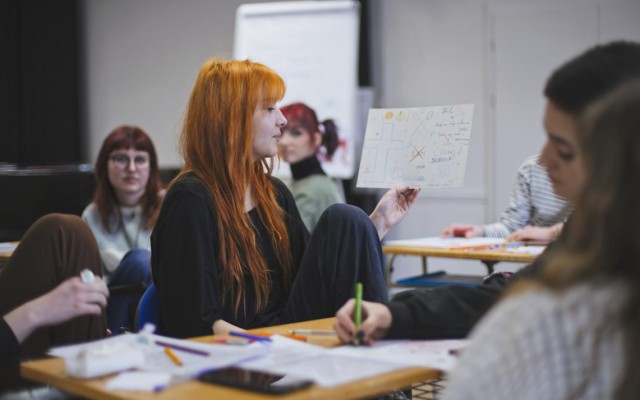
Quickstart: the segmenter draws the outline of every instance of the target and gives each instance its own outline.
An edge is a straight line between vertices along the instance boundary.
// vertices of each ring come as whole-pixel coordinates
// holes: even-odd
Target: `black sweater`
[[[212,334],[212,323],[220,319],[246,329],[277,324],[287,296],[282,284],[282,268],[278,262],[267,231],[255,208],[248,213],[256,235],[256,250],[244,257],[252,257],[261,252],[268,266],[272,286],[266,308],[256,312],[256,297],[250,277],[245,278],[245,304],[240,306],[238,313],[234,313],[233,299],[223,299],[220,287],[223,267],[219,254],[220,244],[216,213],[210,193],[204,183],[192,173],[180,177],[170,188],[163,202],[159,217],[151,237],[153,278],[160,296],[160,332],[175,337],[192,337]],[[309,235],[301,219],[292,195],[281,181],[271,178],[277,201],[285,213],[295,274],[300,263]]]

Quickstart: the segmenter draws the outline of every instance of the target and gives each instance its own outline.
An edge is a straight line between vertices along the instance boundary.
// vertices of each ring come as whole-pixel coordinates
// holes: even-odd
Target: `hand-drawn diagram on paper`
[[[451,187],[463,186],[473,114],[473,104],[463,104],[420,108],[388,109],[371,109],[369,113],[357,183],[357,187],[389,188],[403,183],[418,188]]]

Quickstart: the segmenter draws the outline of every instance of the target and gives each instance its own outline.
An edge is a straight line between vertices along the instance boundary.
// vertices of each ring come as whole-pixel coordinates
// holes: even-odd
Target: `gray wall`
[[[544,101],[541,92],[545,79],[556,66],[594,44],[622,38],[640,41],[640,2],[631,0],[555,1],[371,0],[371,46],[375,96],[374,105],[380,107],[408,107],[475,102],[473,128],[464,189],[423,191],[410,217],[390,234],[389,238],[406,238],[436,234],[449,222],[491,223],[506,205],[517,166],[529,155],[538,152],[544,139],[541,122]],[[162,166],[175,166],[181,164],[176,149],[176,139],[187,98],[199,67],[210,55],[230,57],[232,53],[235,11],[242,1],[179,0],[87,0],[86,5],[89,154],[94,158],[104,136],[115,126],[122,123],[139,124],[152,135],[158,148]],[[436,260],[431,266],[447,268],[455,272],[484,272],[477,264],[451,263]],[[398,276],[415,273],[420,263],[412,258],[399,258]]]

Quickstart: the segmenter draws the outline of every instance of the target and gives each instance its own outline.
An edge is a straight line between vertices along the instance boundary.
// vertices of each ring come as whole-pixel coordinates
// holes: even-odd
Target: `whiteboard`
[[[327,175],[340,178],[351,178],[354,172],[355,139],[363,134],[357,131],[357,73],[359,18],[359,3],[351,1],[301,1],[271,3],[243,4],[237,10],[234,43],[234,59],[247,59],[268,65],[284,78],[288,90],[280,105],[301,101],[315,109],[320,121],[331,118],[335,121],[339,129],[340,144],[331,161],[321,160]],[[291,174],[287,164],[282,162],[276,174],[287,176]]]

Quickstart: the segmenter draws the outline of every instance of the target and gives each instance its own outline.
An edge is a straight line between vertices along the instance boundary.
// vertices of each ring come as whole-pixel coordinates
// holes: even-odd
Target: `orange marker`
[[[182,366],[184,364],[183,363],[180,359],[170,348],[165,346],[164,349],[165,352],[170,359],[178,366]]]

